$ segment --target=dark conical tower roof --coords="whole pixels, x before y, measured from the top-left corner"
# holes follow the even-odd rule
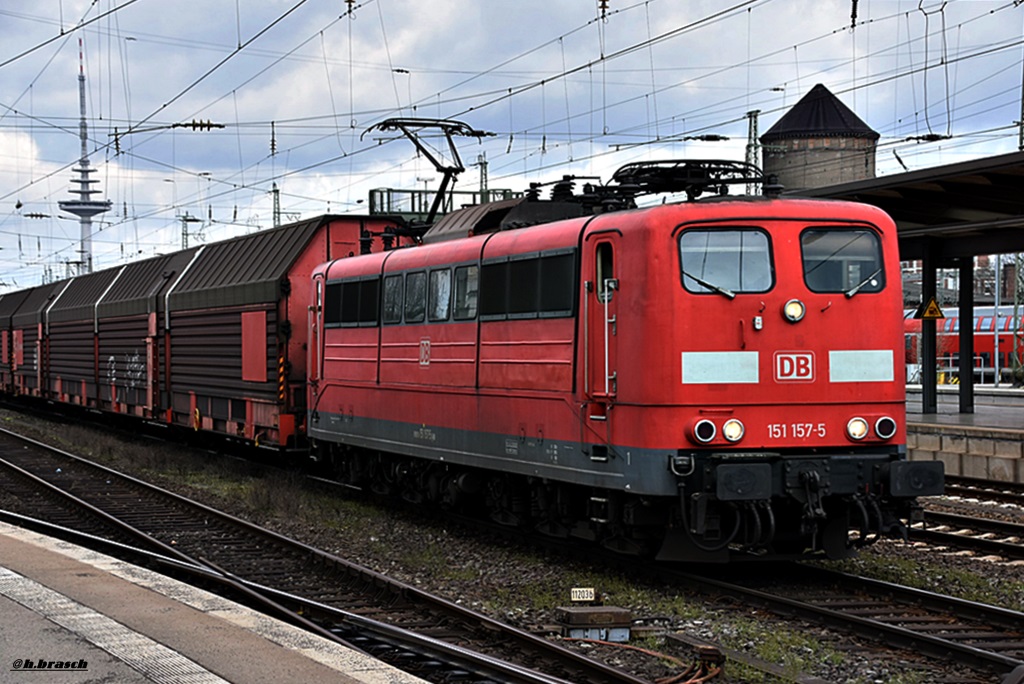
[[[839,100],[823,84],[817,84],[766,132],[759,140],[763,143],[774,141],[798,138],[831,137],[844,137],[877,140],[880,136],[865,123],[851,110]]]

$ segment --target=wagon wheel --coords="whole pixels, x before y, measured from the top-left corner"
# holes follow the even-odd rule
[[[511,526],[520,526],[525,524],[528,517],[528,499],[514,483],[511,479],[503,475],[499,475],[489,479],[486,486],[485,495],[485,505],[491,519],[500,524]]]

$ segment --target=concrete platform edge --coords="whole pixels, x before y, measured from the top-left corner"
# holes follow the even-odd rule
[[[196,588],[160,574],[81,547],[0,522],[0,534],[47,551],[60,554],[68,558],[170,598],[193,609],[229,623],[303,656],[326,667],[369,684],[424,684],[422,680],[377,660],[352,651],[340,645],[201,589]]]

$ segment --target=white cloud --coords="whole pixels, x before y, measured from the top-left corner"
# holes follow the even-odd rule
[[[596,2],[363,0],[354,18],[340,18],[347,4],[308,2],[257,38],[257,34],[294,6],[293,0],[253,3],[183,0],[173,3],[132,3],[78,32],[68,32],[75,22],[115,8],[114,0],[64,2],[21,10],[0,9],[0,63],[56,37],[51,43],[0,68],[0,104],[18,110],[18,117],[0,108],[0,280],[11,252],[1,241],[20,235],[48,240],[54,261],[67,253],[76,228],[65,220],[31,221],[13,209],[16,200],[52,216],[69,189],[71,171],[52,172],[78,157],[78,36],[85,39],[91,155],[103,193],[115,204],[96,247],[98,262],[117,261],[124,252],[175,248],[183,211],[216,221],[203,230],[209,239],[271,220],[271,183],[278,183],[284,212],[364,211],[367,192],[377,186],[421,188],[421,179],[439,176],[407,140],[378,146],[376,134],[359,137],[368,126],[390,116],[455,117],[496,136],[457,140],[466,168],[458,187],[477,188],[477,155],[486,153],[492,186],[523,190],[529,181],[551,181],[569,173],[607,177],[623,162],[683,155],[743,159],[748,110],[760,108],[762,133],[817,82],[823,83],[884,137],[879,170],[899,171],[892,148],[913,168],[1017,149],[1013,128],[980,134],[1019,119],[1020,47],[999,50],[1020,39],[1021,7],[984,0],[927,3],[922,13],[916,0],[861,1],[856,30],[849,29],[851,4],[845,0],[757,2],[716,20],[699,23],[728,7],[717,1],[610,3],[607,21],[596,20]],[[903,140],[930,127],[957,136],[939,146]],[[656,139],[712,132],[731,138],[720,143],[660,142]],[[227,126],[206,132],[169,127],[196,118]],[[106,147],[117,127],[123,154]],[[670,38],[646,48],[643,41],[671,34]],[[604,63],[598,59],[640,46]]]

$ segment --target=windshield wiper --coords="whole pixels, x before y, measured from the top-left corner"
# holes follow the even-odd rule
[[[851,298],[858,293],[860,289],[882,272],[883,268],[879,267],[878,269],[851,289],[844,293],[846,298]]]
[[[708,289],[721,294],[731,300],[731,299],[735,298],[736,294],[730,290],[701,279],[689,273],[685,270],[681,269],[684,276],[689,277],[700,285]]]

